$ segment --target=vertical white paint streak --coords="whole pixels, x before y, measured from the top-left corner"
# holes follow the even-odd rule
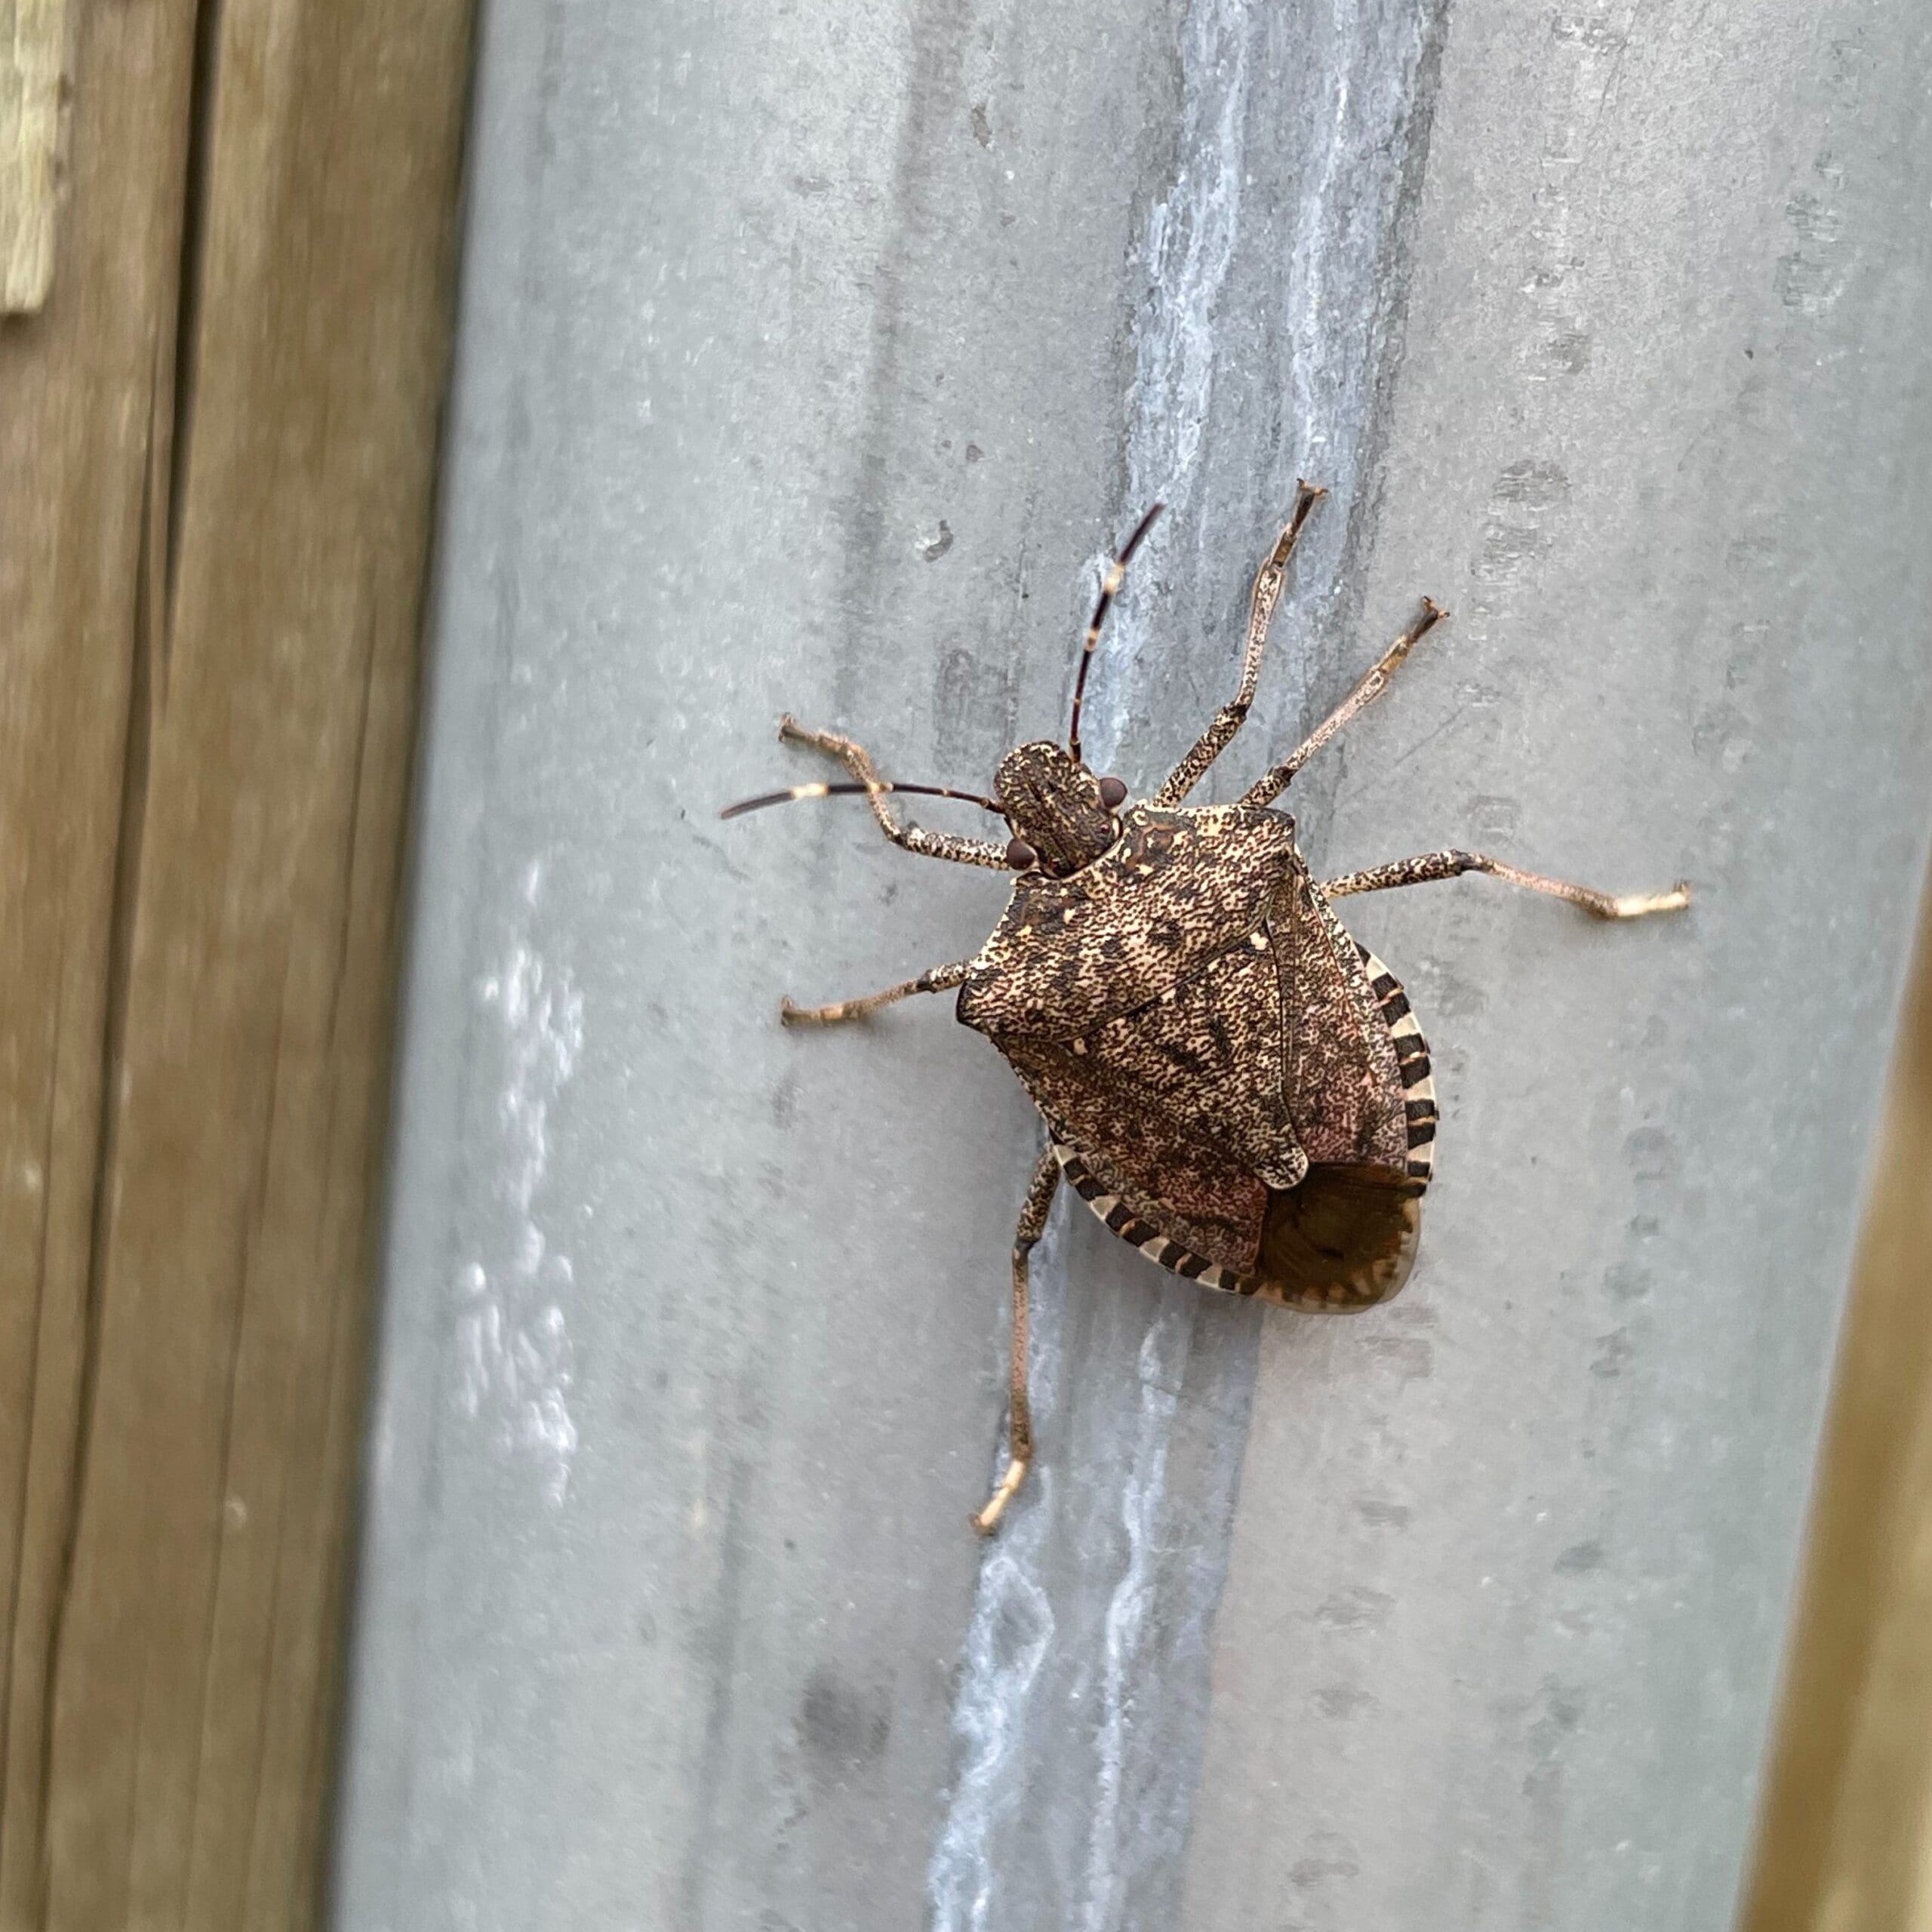
[[[1176,512],[1186,505],[1211,398],[1217,346],[1214,332],[1214,309],[1234,255],[1238,234],[1249,54],[1244,0],[1202,0],[1190,8],[1183,29],[1183,152],[1174,187],[1152,212],[1143,254],[1148,285],[1137,325],[1137,375],[1128,398],[1130,498],[1137,501],[1164,492]]]
[[[1185,1849],[1211,1647],[1241,1445],[1238,1420],[1183,1464],[1215,1497],[1169,1497],[1179,1392],[1194,1346],[1195,1303],[1176,1287],[1164,1294],[1142,1337],[1131,1384],[1122,1359],[1081,1363],[1081,1492],[1119,1500],[1117,1534],[1097,1517],[1060,1524],[1054,1495],[1054,1392],[1070,1371],[1060,1358],[1061,1276],[1055,1250],[1037,1251],[1034,1386],[1044,1454],[983,1565],[954,1710],[959,1765],[928,1872],[934,1932],[1015,1932],[1048,1922],[1117,1932],[1160,1924]],[[1208,497],[1223,299],[1277,307],[1289,365],[1272,375],[1291,401],[1291,443],[1267,454],[1284,472],[1261,480],[1287,500],[1297,467],[1328,486],[1340,513],[1353,505],[1381,358],[1384,285],[1431,0],[1316,0],[1295,19],[1296,50],[1321,71],[1301,70],[1292,89],[1265,63],[1277,16],[1237,0],[1189,0],[1181,28],[1180,147],[1171,188],[1152,211],[1139,255],[1146,279],[1136,317],[1121,528],[1156,497],[1169,505],[1166,543]],[[1118,764],[1137,660],[1147,644],[1146,572],[1131,576],[1094,691],[1088,742],[1097,769]],[[1284,221],[1261,201],[1251,225],[1269,233],[1274,260],[1252,260],[1242,232],[1251,119],[1269,131],[1252,162],[1294,197]],[[1338,541],[1290,594],[1307,606],[1334,598]]]
[[[1346,129],[1353,91],[1347,69],[1338,66],[1330,77],[1331,108],[1321,152],[1320,174],[1313,193],[1304,198],[1297,213],[1286,294],[1292,352],[1289,373],[1297,426],[1307,441],[1304,468],[1333,489],[1326,465],[1353,454],[1333,449],[1337,423],[1333,389],[1334,317],[1325,316],[1331,276],[1336,178],[1346,152]],[[1352,0],[1335,0],[1332,23],[1338,45],[1353,45],[1358,11]]]
[[[1243,137],[1248,100],[1249,40],[1245,0],[1192,0],[1182,26],[1182,152],[1173,189],[1152,210],[1140,255],[1146,284],[1136,318],[1136,373],[1128,399],[1127,457],[1130,518],[1158,499],[1166,502],[1170,528],[1181,524],[1193,493],[1214,386],[1216,307],[1236,251],[1244,167]],[[1125,680],[1104,674],[1090,735],[1098,770],[1117,764],[1125,718],[1120,697]],[[1132,663],[1146,640],[1145,605],[1133,580],[1116,609],[1109,656],[1116,666]],[[1096,581],[1111,559],[1105,552],[1091,561]]]
[[[1193,0],[1183,27],[1183,156],[1173,190],[1153,209],[1143,250],[1147,291],[1140,309],[1128,446],[1131,494],[1142,504],[1164,495],[1172,515],[1183,508],[1191,491],[1212,395],[1215,349],[1213,312],[1237,245],[1249,50],[1244,0]],[[1033,1495],[1023,1497],[983,1565],[953,1718],[962,1759],[929,1869],[928,1888],[936,1932],[989,1932],[997,1869],[992,1846],[1002,1812],[1024,1798],[1026,1700],[1054,1632],[1051,1598],[1035,1574],[1050,1524],[1049,1468],[1035,1465]],[[1113,1924],[1130,1681],[1148,1620],[1152,1524],[1164,1489],[1168,1435],[1178,1367],[1155,1372],[1149,1351],[1186,1351],[1186,1323],[1169,1311],[1143,1343],[1139,1420],[1118,1474],[1129,1557],[1108,1604],[1100,1758],[1086,1859],[1084,1926],[1094,1932]],[[1060,1294],[1044,1297],[1033,1336],[1032,1372],[1036,1389],[1057,1385]],[[1094,711],[1094,749],[1105,761],[1117,750],[1124,721],[1115,680]],[[1143,626],[1124,608],[1116,644],[1131,655]],[[1057,1243],[1036,1250],[1035,1278],[1058,1273]],[[1036,1433],[1050,1439],[1051,1410],[1036,1413]]]
[[[1314,188],[1297,208],[1283,295],[1291,349],[1288,377],[1305,472],[1330,488],[1337,506],[1346,512],[1358,495],[1373,377],[1382,357],[1380,277],[1390,217],[1399,184],[1426,27],[1422,7],[1406,13],[1365,0],[1333,0],[1329,20],[1336,56],[1327,82],[1328,114],[1321,133]],[[1309,585],[1311,601],[1327,601],[1341,586]]]
[[[1088,1836],[1081,1932],[1110,1932],[1119,1925],[1124,1869],[1122,1833],[1139,1832],[1138,1817],[1124,1815],[1124,1791],[1136,1683],[1144,1663],[1157,1577],[1153,1535],[1158,1507],[1164,1491],[1168,1447],[1191,1325],[1182,1307],[1168,1301],[1143,1340],[1139,1358],[1137,1425],[1121,1503],[1128,1558],[1109,1600],[1104,1626],[1104,1652],[1093,1812]]]
[[[500,1030],[503,1078],[497,1108],[500,1147],[491,1204],[472,1254],[457,1270],[462,1404],[469,1415],[487,1421],[506,1453],[530,1457],[540,1471],[549,1500],[562,1503],[578,1438],[568,1403],[574,1362],[564,1309],[574,1284],[571,1260],[553,1247],[537,1216],[537,1201],[549,1164],[550,1112],[574,1069],[583,1044],[583,1002],[568,971],[553,967],[529,943],[529,929],[543,884],[541,863],[533,861],[525,875],[522,914],[499,967],[478,984],[477,998]]]
[[[1016,1777],[1030,1694],[1055,1632],[1050,1593],[1039,1578],[1040,1559],[1051,1520],[1052,1471],[1036,1463],[1030,1473],[1030,1494],[1010,1512],[982,1564],[952,1717],[959,1763],[928,1869],[928,1888],[935,1932],[987,1932],[992,1924],[994,1866],[987,1854],[998,1826],[1024,1798],[1024,1776]],[[1056,1419],[1060,1358],[1062,1297],[1035,1298],[1030,1339],[1036,1436],[1050,1430]],[[1051,1231],[1033,1253],[1035,1282],[1058,1263],[1059,1241]]]

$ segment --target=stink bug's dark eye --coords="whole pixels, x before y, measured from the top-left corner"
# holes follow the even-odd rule
[[[1007,864],[1017,871],[1024,871],[1032,867],[1036,862],[1038,855],[1035,848],[1026,841],[1016,836],[1009,843],[1006,849]]]
[[[1128,789],[1125,783],[1116,777],[1109,776],[1099,780],[1099,792],[1102,804],[1110,811],[1117,809],[1126,799]]]

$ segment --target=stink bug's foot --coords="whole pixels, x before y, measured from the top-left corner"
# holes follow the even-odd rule
[[[1610,910],[1600,916],[1621,919],[1633,918],[1687,909],[1691,903],[1691,890],[1688,882],[1680,881],[1666,892],[1651,894],[1629,894],[1614,898]]]
[[[866,1019],[878,1008],[906,995],[907,992],[926,989],[915,983],[904,988],[895,988],[885,993],[814,1008],[800,1007],[786,997],[780,1001],[780,1017],[782,1025],[790,1027],[819,1027]]]
[[[788,1026],[823,1026],[834,1023],[849,1016],[849,1004],[842,1003],[815,1008],[801,1008],[786,997],[782,997],[778,1008],[781,1024]]]
[[[983,1537],[994,1534],[1007,1505],[1021,1486],[1029,1466],[1026,1458],[1013,1459],[986,1506],[969,1519],[974,1530]]]

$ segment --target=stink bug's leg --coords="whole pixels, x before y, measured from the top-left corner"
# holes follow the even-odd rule
[[[1245,722],[1256,694],[1269,627],[1284,581],[1288,562],[1304,521],[1325,491],[1302,481],[1287,523],[1258,571],[1253,588],[1240,685],[1235,697],[1218,712],[1204,734],[1149,801],[1155,807],[1171,808],[1180,804]]]
[[[903,848],[921,855],[1008,871],[1005,845],[898,824],[886,802],[887,793],[883,789],[872,790],[868,801],[875,819],[888,838]],[[781,718],[779,734],[782,741],[807,745],[839,759],[857,780],[869,786],[884,786],[869,754],[854,741],[836,734],[814,731],[799,727],[789,715]]]
[[[780,1021],[789,1026],[826,1026],[863,1018],[885,1006],[916,994],[938,992],[959,986],[966,977],[972,962],[964,960],[931,969],[913,979],[873,995],[811,1009],[796,1006],[788,998],[780,1000]]]
[[[1321,891],[1328,899],[1451,878],[1472,871],[1486,873],[1515,885],[1566,900],[1601,919],[1626,919],[1684,909],[1690,902],[1690,888],[1682,881],[1664,893],[1617,895],[1534,873],[1484,855],[1451,850],[1426,854],[1348,875],[1322,883]]]
[[[1029,1255],[1044,1232],[1060,1176],[1060,1164],[1050,1145],[1034,1171],[1017,1226],[1012,1254],[1012,1311],[1008,1466],[984,1508],[971,1519],[974,1527],[983,1536],[992,1534],[1009,1501],[1021,1486],[1032,1457],[1033,1446],[1028,1387]]]
[[[1263,807],[1271,804],[1302,768],[1361,711],[1380,696],[1415,644],[1448,614],[1425,597],[1421,614],[1343,702],[1287,758],[1274,768],[1244,795],[1240,802],[1247,807]]]

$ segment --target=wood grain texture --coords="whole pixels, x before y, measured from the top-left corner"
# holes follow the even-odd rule
[[[7,1675],[0,1723],[0,1927],[288,1927],[312,1921],[328,1781],[386,1068],[422,595],[447,340],[469,5],[237,2],[214,11],[182,4],[87,9],[76,55],[72,180],[61,275],[43,312],[0,334],[0,931],[8,995],[0,1008],[0,1446]]]
[[[46,300],[53,278],[63,95],[70,26],[69,0],[0,0],[0,315],[38,312]]]
[[[1890,1932],[1932,1924],[1932,1323],[1926,1319],[1927,1255],[1932,1251],[1932,895],[1925,902],[1820,1466],[1802,1588],[1743,1932]]]

